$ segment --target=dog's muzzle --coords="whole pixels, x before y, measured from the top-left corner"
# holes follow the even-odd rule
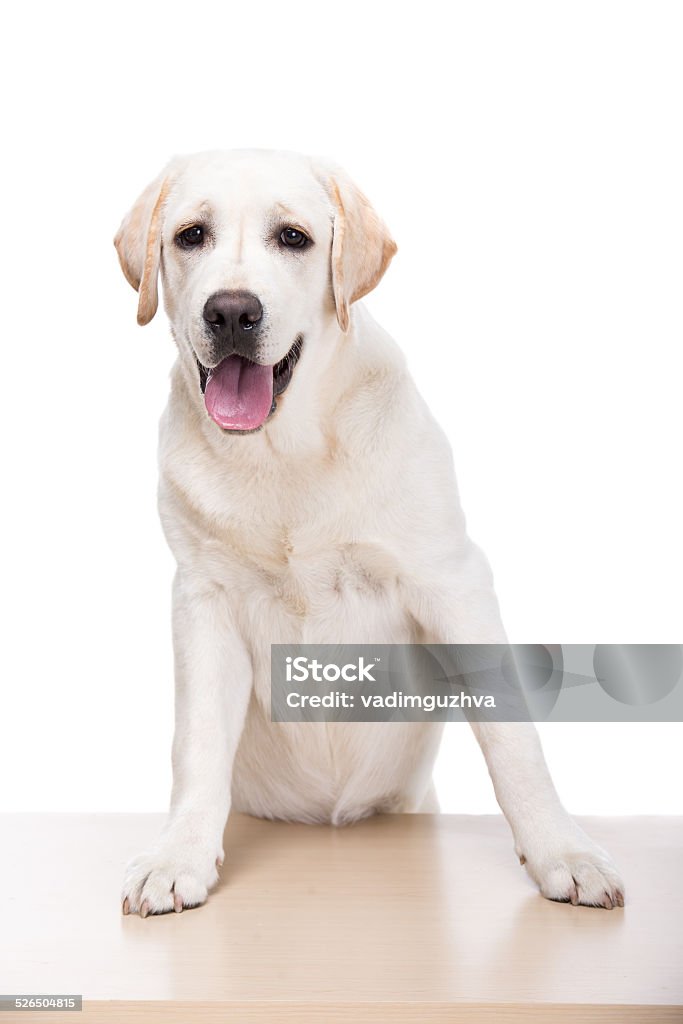
[[[278,397],[282,395],[290,383],[294,369],[299,359],[303,344],[303,337],[299,334],[287,354],[275,366],[258,363],[236,352],[224,357],[215,367],[207,368],[197,359],[200,385],[208,414],[222,430],[242,433],[248,433],[259,429],[276,410]]]

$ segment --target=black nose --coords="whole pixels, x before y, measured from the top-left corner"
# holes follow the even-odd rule
[[[236,344],[241,339],[247,340],[249,331],[256,333],[263,316],[263,307],[258,298],[250,292],[238,290],[234,291],[227,290],[214,293],[206,302],[203,311],[203,317],[213,334],[224,343],[229,342]]]

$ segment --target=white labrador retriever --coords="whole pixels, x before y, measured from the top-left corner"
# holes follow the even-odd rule
[[[442,727],[425,723],[272,724],[270,720],[270,645],[274,643],[497,643],[505,641],[487,561],[466,534],[448,443],[416,390],[399,349],[357,301],[378,284],[397,248],[367,199],[341,171],[304,156],[282,152],[235,151],[176,158],[142,194],[122,223],[115,242],[125,277],[139,293],[138,322],[146,325],[156,313],[158,273],[178,350],[169,401],[160,428],[160,514],[176,563],[173,612],[176,668],[176,726],[173,747],[173,786],[169,819],[155,847],[129,864],[123,890],[123,912],[157,913],[201,904],[218,878],[224,828],[231,807],[258,816],[305,822],[350,823],[377,811],[408,812],[436,809],[431,774]],[[501,807],[513,831],[516,852],[546,897],[609,908],[623,904],[623,885],[609,857],[568,817],[552,785],[533,724],[474,725]]]

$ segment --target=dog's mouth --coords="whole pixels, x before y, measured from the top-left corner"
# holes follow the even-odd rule
[[[276,410],[278,397],[282,395],[288,386],[302,350],[303,338],[299,335],[286,355],[276,365],[265,365],[257,363],[239,354],[230,355],[213,368],[204,367],[197,359],[200,385],[209,417],[223,430],[243,433],[258,430]]]

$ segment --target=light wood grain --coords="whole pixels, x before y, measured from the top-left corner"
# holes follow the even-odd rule
[[[613,854],[627,883],[627,908],[610,912],[550,903],[540,897],[515,860],[507,824],[499,817],[382,816],[345,829],[271,823],[235,815],[225,832],[226,862],[220,886],[203,909],[145,919],[121,916],[118,898],[123,864],[156,836],[161,816],[12,815],[0,818],[0,872],[5,884],[0,926],[0,991],[7,993],[83,992],[85,1014],[0,1013],[0,1024],[16,1020],[56,1024],[81,1020],[201,1022],[369,1022],[514,1021],[683,1021],[682,820],[660,818],[592,819],[583,826]]]

